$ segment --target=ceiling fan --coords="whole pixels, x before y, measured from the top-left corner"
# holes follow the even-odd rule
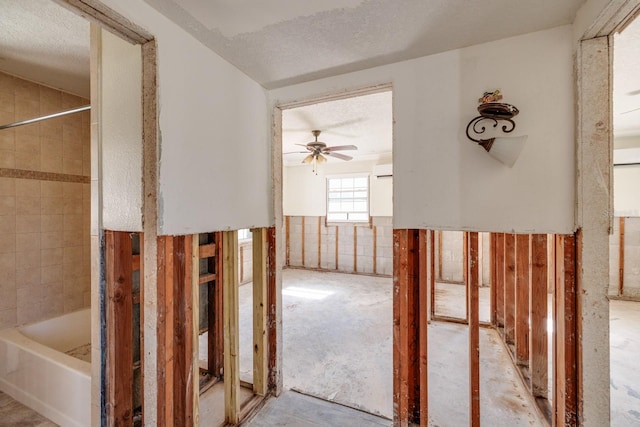
[[[312,130],[312,133],[315,138],[315,140],[306,144],[295,144],[297,145],[305,147],[307,151],[301,151],[296,153],[309,153],[302,162],[307,164],[314,163],[314,173],[315,171],[315,163],[323,163],[327,161],[326,156],[334,157],[335,158],[346,161],[352,160],[352,158],[354,157],[339,153],[336,151],[355,150],[359,149],[354,145],[349,145],[333,146],[327,147],[326,143],[317,140],[321,132],[320,130]],[[293,153],[284,153],[288,155]]]

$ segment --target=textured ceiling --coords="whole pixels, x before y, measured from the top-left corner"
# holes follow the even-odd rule
[[[628,27],[614,37],[614,89],[613,102],[614,136],[619,137],[640,135],[640,19],[635,19]]]
[[[298,153],[306,149],[294,144],[305,144],[315,139],[310,132],[315,129],[323,131],[317,140],[324,142],[329,146],[342,145],[356,145],[359,150],[339,152],[354,157],[353,161],[364,160],[373,160],[389,163],[391,159],[392,143],[392,93],[388,91],[374,94],[315,104],[283,111],[283,152],[293,154],[285,154],[283,158],[284,164],[288,166],[299,165],[308,153]],[[327,161],[338,163],[344,161],[329,157]]]
[[[577,10],[584,0],[428,0],[268,0],[144,0],[266,88],[273,88],[426,55],[571,23]]]
[[[0,16],[0,71],[11,74],[89,98],[89,23],[79,16],[49,0],[2,0]]]

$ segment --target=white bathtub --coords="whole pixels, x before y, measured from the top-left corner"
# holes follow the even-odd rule
[[[64,353],[91,342],[90,319],[90,309],[85,309],[55,318],[22,327],[0,330],[0,390],[27,406],[35,410],[61,426],[72,426],[85,427],[91,425],[91,364]]]

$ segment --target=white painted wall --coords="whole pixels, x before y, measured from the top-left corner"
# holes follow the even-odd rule
[[[330,162],[318,166],[318,175],[313,174],[311,165],[306,165],[285,167],[283,173],[283,214],[289,216],[326,216],[326,180],[328,176],[355,173],[371,173],[376,161]],[[378,178],[371,176],[370,181],[370,216],[392,216],[393,212],[392,195],[392,186],[393,178]]]
[[[617,166],[613,168],[614,176],[613,182],[614,194],[614,216],[636,217],[640,216],[640,165],[628,165],[626,166]]]
[[[158,44],[158,59],[160,154],[159,191],[159,234],[172,235],[229,229],[268,226],[273,224],[269,141],[270,135],[266,94],[263,88],[141,0],[102,0],[104,4],[146,29],[155,36]]]
[[[142,231],[142,90],[141,46],[132,45],[104,30],[102,30],[102,92],[100,112],[101,116],[101,130],[103,207],[103,227],[110,230],[125,231]]]
[[[570,25],[407,61],[269,91],[271,103],[277,105],[389,82],[394,86],[394,226],[398,228],[433,228],[454,230],[553,233],[572,233],[574,229],[574,110],[572,30]],[[528,135],[529,139],[517,163],[511,170],[497,162],[465,137],[465,126],[474,116],[478,98],[485,90],[500,88],[505,96],[504,102],[515,104],[521,112],[515,120],[518,126],[512,135]]]

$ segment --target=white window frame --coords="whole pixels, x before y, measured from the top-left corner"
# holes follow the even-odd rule
[[[247,241],[252,239],[252,234],[251,229],[247,229],[249,228],[245,229],[239,229],[238,232],[238,241]],[[246,237],[245,235],[246,233]]]
[[[370,209],[371,207],[370,198],[371,178],[369,173],[355,173],[351,174],[330,175],[326,176],[326,207],[325,211],[327,224],[334,224],[338,225],[343,224],[368,225],[370,222]],[[365,213],[365,212],[360,212],[340,211],[330,212],[330,181],[334,179],[345,179],[348,178],[366,178],[367,186],[366,192],[366,218],[360,219],[355,219],[349,218],[349,213]],[[330,219],[330,213],[347,213],[347,219]]]

